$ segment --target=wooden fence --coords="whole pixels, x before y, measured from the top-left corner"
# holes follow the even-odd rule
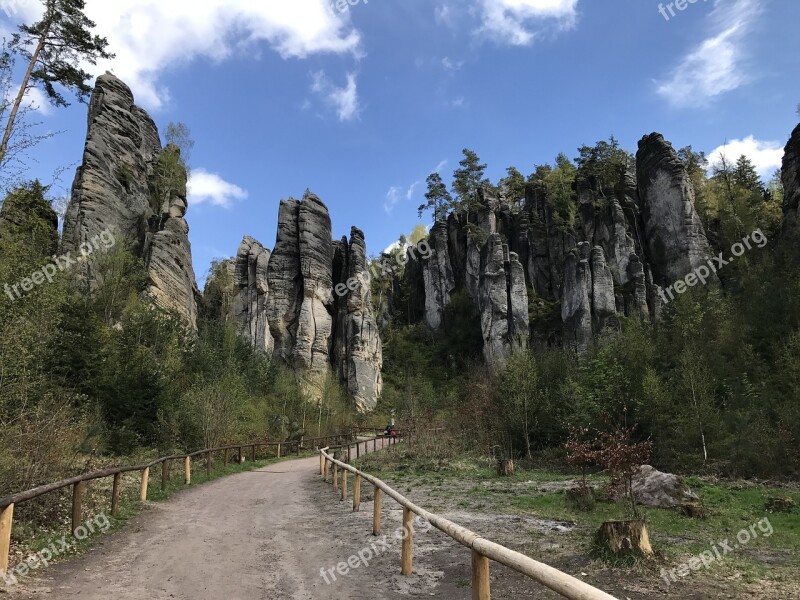
[[[343,500],[347,498],[348,482],[347,473],[355,475],[353,486],[353,512],[360,509],[362,480],[374,485],[373,535],[380,535],[382,499],[383,493],[392,498],[403,507],[403,523],[404,533],[401,552],[401,575],[411,575],[413,568],[413,515],[419,516],[463,546],[472,551],[472,600],[490,600],[490,560],[500,563],[571,600],[616,600],[613,596],[565,573],[522,554],[490,541],[467,529],[416,505],[382,481],[330,455],[331,446],[319,450],[320,456],[320,474],[328,481],[332,472],[333,491]],[[348,461],[352,453],[350,444],[339,448],[347,448]],[[359,454],[358,447],[364,442],[357,442],[355,454]],[[390,444],[398,442],[393,438]],[[341,486],[338,478],[341,472]]]
[[[235,450],[238,461],[242,463],[243,451],[247,448],[251,453],[251,458],[255,463],[257,451],[261,448],[275,447],[275,457],[281,457],[282,452],[299,454],[303,448],[316,448],[333,443],[348,442],[353,439],[353,433],[342,434],[310,439],[277,442],[261,441],[202,450],[188,454],[163,457],[144,465],[114,467],[82,474],[57,482],[44,485],[0,499],[0,576],[6,575],[9,563],[9,556],[14,507],[24,502],[67,487],[72,486],[72,507],[71,532],[73,536],[82,523],[82,501],[87,482],[113,476],[111,499],[111,515],[116,516],[119,510],[122,476],[127,473],[141,472],[140,499],[143,503],[147,500],[148,488],[151,469],[161,464],[161,491],[165,490],[169,480],[169,466],[171,462],[182,461],[184,469],[184,481],[187,486],[191,483],[192,458],[204,456],[207,475],[212,473],[215,453],[223,452],[223,464],[228,465],[230,451]]]

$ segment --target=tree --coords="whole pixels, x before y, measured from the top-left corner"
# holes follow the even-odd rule
[[[171,144],[177,146],[180,150],[180,154],[182,161],[188,170],[188,165],[195,143],[191,136],[191,132],[186,124],[182,122],[170,122],[167,126],[164,136],[168,146]]]
[[[507,176],[499,181],[499,186],[506,199],[512,206],[516,206],[522,203],[525,198],[525,192],[526,180],[522,173],[512,166],[507,168]]]
[[[741,155],[737,161],[736,165],[733,171],[733,179],[734,183],[751,192],[757,195],[763,195],[764,189],[763,183],[753,163],[745,155]]]
[[[612,136],[608,141],[599,141],[593,146],[582,146],[579,150],[579,157],[575,158],[578,169],[577,178],[586,183],[602,195],[606,196],[608,192],[613,191],[621,182],[626,172],[630,168],[634,161],[633,157],[620,147],[618,140]]]
[[[479,208],[479,190],[490,183],[485,176],[486,164],[481,163],[477,154],[473,151],[466,148],[462,150],[464,157],[459,163],[460,168],[455,170],[453,176],[453,190],[456,196],[456,206],[463,212],[467,214]]]
[[[54,106],[68,106],[67,101],[55,85],[60,86],[75,93],[82,102],[91,91],[88,82],[92,76],[80,67],[81,63],[96,64],[96,60],[114,58],[107,50],[108,39],[90,33],[96,24],[84,14],[85,0],[43,0],[44,12],[41,20],[30,25],[20,25],[18,33],[13,34],[9,47],[11,51],[24,57],[29,63],[8,117],[0,149],[0,165],[5,158],[23,100],[29,89],[40,86]]]
[[[427,179],[427,184],[428,190],[425,195],[427,202],[419,206],[418,212],[420,217],[428,210],[432,210],[435,222],[444,221],[453,205],[453,199],[442,179],[439,173],[431,173]]]
[[[6,153],[0,161],[0,187],[4,192],[27,186],[24,175],[27,168],[25,158],[26,152],[41,142],[54,136],[59,132],[49,131],[42,133],[37,133],[32,131],[38,123],[29,121],[26,117],[37,109],[32,102],[22,103],[19,108],[13,133],[9,140]],[[16,90],[13,79],[15,59],[4,42],[0,48],[0,122],[3,122],[13,106]]]
[[[522,426],[522,433],[524,438],[526,455],[528,459],[532,459],[532,451],[531,438],[532,434],[537,428],[539,415],[544,405],[544,399],[539,388],[539,372],[536,359],[532,353],[527,351],[514,354],[509,361],[501,377],[500,390],[506,406],[508,422],[514,426]]]

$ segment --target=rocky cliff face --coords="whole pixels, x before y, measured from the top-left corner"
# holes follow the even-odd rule
[[[424,305],[424,320],[434,331],[440,328],[451,295],[462,288],[472,300],[481,323],[484,341],[484,355],[489,365],[501,365],[513,349],[534,343],[563,343],[583,355],[598,333],[619,328],[619,315],[657,321],[663,308],[661,288],[688,274],[712,253],[694,206],[694,192],[687,171],[671,145],[660,134],[652,134],[641,140],[635,171],[623,173],[612,191],[601,192],[588,182],[577,182],[574,191],[577,213],[571,227],[558,220],[542,191],[532,185],[527,186],[524,207],[518,208],[484,190],[480,199],[484,208],[470,215],[449,215],[447,222],[435,225],[429,237],[435,255],[419,265],[410,260],[406,275],[414,305]],[[546,330],[552,322],[548,317],[528,324],[528,307],[543,305],[559,310],[560,331]]]
[[[784,190],[784,221],[783,225],[784,233],[794,236],[800,234],[800,125],[798,125],[793,132],[785,150],[782,171],[782,179]]]
[[[660,285],[667,285],[686,276],[701,264],[705,264],[711,252],[703,227],[694,205],[695,196],[693,186],[684,165],[671,145],[657,132],[644,137],[640,142],[637,157],[637,176],[644,237],[655,282]]]
[[[308,193],[302,200],[287,200],[280,203],[276,244],[271,253],[253,238],[245,237],[235,259],[235,282],[238,295],[233,307],[238,332],[260,351],[271,353],[294,371],[309,397],[317,400],[322,397],[326,378],[331,370],[337,374],[361,412],[375,408],[381,392],[382,348],[377,324],[373,315],[364,234],[353,227],[350,240],[332,241],[330,216],[327,208],[317,196]]]
[[[233,277],[236,293],[233,303],[233,311],[238,334],[249,340],[255,349],[268,353],[273,352],[274,342],[267,317],[267,300],[269,293],[268,269],[271,253],[253,238],[246,236],[239,247],[235,261]]]
[[[98,77],[89,107],[87,136],[82,164],[77,170],[65,219],[62,243],[64,251],[76,251],[81,244],[90,240],[107,230],[130,245],[135,253],[144,259],[149,273],[148,293],[159,307],[177,314],[192,328],[196,327],[196,300],[197,288],[192,267],[186,212],[186,173],[179,161],[179,150],[175,147],[162,148],[157,128],[145,111],[135,105],[132,93],[124,83],[111,74]],[[88,270],[86,275],[91,281],[93,274]]]
[[[382,390],[382,345],[377,322],[373,315],[370,279],[367,261],[366,246],[363,232],[356,228],[352,228],[349,243],[345,238],[337,245],[334,262],[339,267],[334,271],[337,275],[334,288],[336,323],[336,330],[333,343],[333,358],[339,376],[361,412],[372,410],[376,406]],[[342,295],[338,293],[344,289],[348,290]]]

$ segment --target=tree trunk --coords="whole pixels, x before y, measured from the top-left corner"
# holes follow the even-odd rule
[[[500,476],[509,477],[514,475],[514,465],[512,459],[499,459],[498,464],[498,473]]]
[[[2,141],[0,144],[0,165],[2,165],[6,157],[10,140],[14,130],[14,125],[21,103],[23,100],[36,64],[45,44],[46,39],[49,32],[49,24],[42,33],[29,65],[21,83],[19,91],[15,100],[7,123]]]
[[[645,522],[641,520],[634,520],[630,521],[616,521],[603,523],[596,535],[595,541],[597,546],[615,556],[636,556],[646,558],[652,558],[654,554],[649,538]]]

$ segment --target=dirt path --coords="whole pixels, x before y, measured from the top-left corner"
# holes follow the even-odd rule
[[[179,493],[171,501],[156,504],[136,517],[125,529],[110,535],[82,557],[52,566],[37,579],[25,580],[0,597],[15,599],[42,597],[44,593],[60,600],[135,600],[166,599],[205,600],[260,600],[329,598],[347,600],[408,597],[408,586],[401,595],[386,587],[399,569],[399,543],[392,543],[371,565],[352,570],[346,577],[327,571],[328,584],[320,574],[377,542],[371,534],[372,501],[371,490],[365,490],[361,513],[352,513],[347,503],[339,502],[318,474],[319,460],[315,458],[284,462],[251,472],[234,475]],[[386,525],[400,524],[392,507],[386,507]]]

